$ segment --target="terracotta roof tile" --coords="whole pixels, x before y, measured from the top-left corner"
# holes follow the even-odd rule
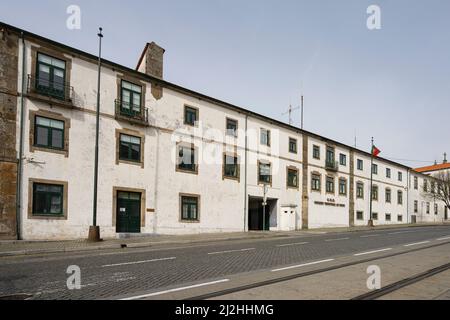
[[[423,173],[424,172],[428,172],[435,171],[439,170],[450,169],[450,163],[441,163],[443,164],[439,164],[430,166],[422,167],[414,169],[415,171]]]

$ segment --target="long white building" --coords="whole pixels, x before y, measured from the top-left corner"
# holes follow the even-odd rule
[[[148,43],[136,68],[131,69],[103,59],[101,75],[98,206],[97,222],[105,239],[121,233],[173,234],[259,230],[294,230],[327,227],[367,225],[370,218],[369,210],[371,157],[369,153],[176,85],[163,79],[163,49],[154,43]],[[93,221],[94,160],[97,87],[97,57],[6,24],[0,24],[0,206],[0,238],[47,239],[70,239],[85,238]],[[374,161],[373,218],[375,224],[397,224],[414,222],[441,221],[445,218],[443,204],[436,203],[437,209],[427,216],[415,210],[415,200],[422,211],[422,196],[412,185],[414,178],[424,179],[424,175],[404,165],[377,157]],[[265,210],[261,203],[266,195]]]

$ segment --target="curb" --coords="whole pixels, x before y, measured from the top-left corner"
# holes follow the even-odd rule
[[[173,240],[153,242],[143,242],[119,243],[107,245],[102,245],[82,247],[73,247],[44,249],[25,249],[14,251],[8,251],[0,252],[0,257],[23,256],[37,254],[66,253],[64,252],[83,252],[90,251],[114,249],[135,248],[156,247],[160,245],[181,244],[193,244],[209,242],[214,242],[238,240],[246,240],[270,238],[280,238],[292,236],[292,232],[284,234],[266,234],[247,236],[219,238],[213,239],[181,240]],[[316,232],[333,233],[355,232],[362,231],[367,231],[386,230],[398,228],[431,227],[445,226],[450,224],[417,224],[403,225],[381,226],[369,228],[354,228],[342,230],[328,230],[324,229],[297,231],[302,232],[306,235],[310,232],[310,234],[315,234]],[[21,243],[36,243],[36,241],[26,241]],[[12,244],[18,244],[19,242],[13,240]],[[42,241],[42,243],[52,243],[49,241]]]

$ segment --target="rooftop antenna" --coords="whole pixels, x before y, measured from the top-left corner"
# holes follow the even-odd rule
[[[303,126],[304,122],[304,97],[302,93],[301,98],[301,128],[303,131],[304,124]]]
[[[289,114],[289,125],[292,125],[292,111],[294,111],[300,109],[300,107],[293,108],[291,103],[288,110],[281,115],[284,115]]]

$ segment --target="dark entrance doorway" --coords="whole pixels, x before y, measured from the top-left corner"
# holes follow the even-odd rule
[[[118,191],[117,194],[117,201],[116,224],[116,233],[140,233],[141,207],[141,193],[132,192]]]
[[[263,204],[262,206],[263,198],[249,197],[248,225],[248,229],[252,231],[270,230],[270,216],[272,201],[268,200],[265,210],[265,219],[263,219]],[[263,227],[263,220],[265,225]]]
[[[447,220],[448,220],[448,207],[445,207],[445,215],[444,219]]]

